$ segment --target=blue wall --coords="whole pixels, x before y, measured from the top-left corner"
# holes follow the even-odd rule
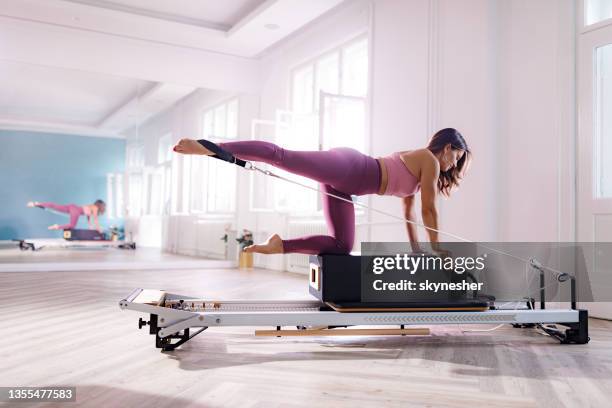
[[[123,173],[125,165],[125,141],[120,139],[0,130],[0,240],[26,238],[61,237],[61,231],[48,231],[47,226],[54,224],[66,224],[69,217],[36,208],[27,208],[25,204],[29,201],[48,201],[64,204],[73,203],[79,205],[91,204],[98,198],[106,200],[106,173]],[[87,228],[86,218],[82,216],[78,223],[78,228]],[[105,215],[99,218],[102,228],[110,225]],[[118,225],[116,218],[111,224]]]

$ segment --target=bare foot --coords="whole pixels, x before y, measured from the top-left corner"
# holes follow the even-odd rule
[[[265,243],[252,245],[245,247],[244,252],[249,252],[267,254],[278,254],[283,253],[283,249],[282,240],[278,234],[272,234]]]
[[[174,146],[173,151],[183,154],[208,155],[213,155],[214,153],[202,146],[197,140],[189,139],[184,138],[184,139],[179,140],[179,142]]]
[[[50,226],[47,228],[50,230],[57,230],[59,229],[59,225],[58,224],[54,224]]]

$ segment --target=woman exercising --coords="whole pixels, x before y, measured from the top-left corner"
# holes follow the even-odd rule
[[[432,244],[438,244],[438,218],[436,206],[436,198],[438,193],[448,196],[453,188],[459,185],[470,158],[470,152],[464,138],[456,129],[447,128],[439,131],[433,136],[426,148],[394,153],[386,157],[376,159],[350,148],[335,148],[325,151],[291,151],[265,141],[242,141],[218,143],[219,147],[243,160],[264,162],[290,172],[316,180],[322,184],[322,191],[333,194],[351,201],[351,195],[364,195],[368,194],[391,195],[402,198],[405,218],[414,222],[414,196],[420,189],[422,218]],[[323,211],[331,235],[314,235],[284,240],[277,234],[272,235],[265,243],[248,246],[243,251],[267,254],[290,253],[319,254],[348,254],[352,250],[355,233],[354,204],[323,194]],[[182,139],[174,147],[175,152],[186,154],[214,155],[194,139]],[[418,248],[418,235],[414,224],[407,222],[407,232],[414,250]]]
[[[70,223],[62,225],[54,224],[48,227],[49,230],[60,230],[73,229],[76,225],[81,215],[86,215],[89,229],[92,229],[92,217],[93,219],[93,225],[98,232],[102,232],[99,222],[98,217],[105,213],[106,203],[102,200],[98,199],[93,204],[81,206],[78,206],[74,204],[61,205],[50,202],[39,202],[33,201],[27,203],[27,206],[32,208],[36,207],[44,209],[50,209],[59,212],[68,214],[70,217]]]

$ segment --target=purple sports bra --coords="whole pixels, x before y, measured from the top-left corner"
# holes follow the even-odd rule
[[[391,195],[401,197],[411,196],[418,192],[420,188],[419,180],[410,172],[400,157],[400,152],[396,152],[388,156],[381,158],[386,168],[388,181],[384,195]]]

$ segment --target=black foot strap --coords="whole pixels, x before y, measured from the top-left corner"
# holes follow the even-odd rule
[[[197,141],[204,147],[215,154],[212,157],[231,163],[235,164],[242,167],[246,167],[246,161],[237,158],[231,153],[223,149],[216,144],[210,141],[203,139]]]

